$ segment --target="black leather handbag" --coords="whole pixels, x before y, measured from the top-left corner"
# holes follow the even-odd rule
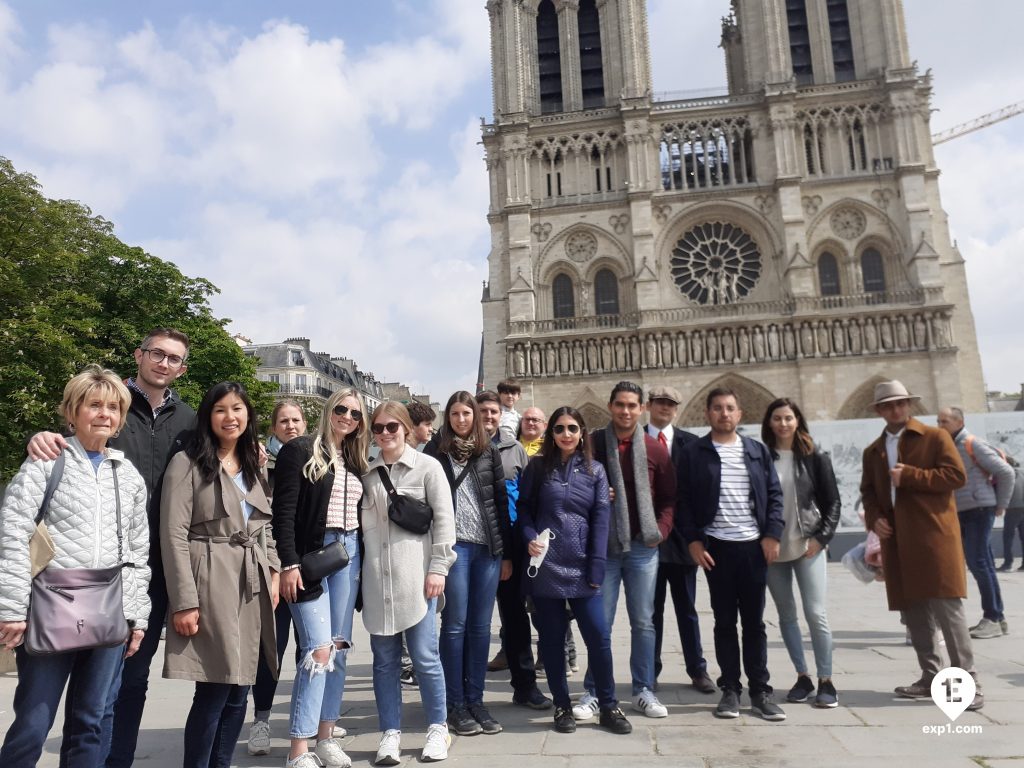
[[[300,563],[300,572],[305,582],[316,582],[341,570],[348,566],[350,557],[342,541],[335,541],[330,544],[302,556]]]
[[[384,467],[376,467],[382,482],[389,496],[388,511],[389,519],[400,527],[415,534],[422,535],[426,534],[430,529],[433,517],[433,511],[430,505],[423,501],[397,493]]]

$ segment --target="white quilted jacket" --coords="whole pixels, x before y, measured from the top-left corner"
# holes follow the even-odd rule
[[[78,439],[71,438],[67,447],[64,472],[51,500],[45,521],[57,552],[48,568],[107,568],[118,564],[118,544],[113,469],[116,464],[120,498],[123,561],[135,563],[135,567],[122,569],[125,617],[139,629],[146,629],[151,606],[147,591],[150,579],[147,492],[142,477],[121,451],[108,448],[97,473]],[[46,484],[54,462],[28,459],[7,487],[0,510],[0,621],[24,621],[27,615],[30,595],[30,572],[29,541],[35,529],[34,520],[44,495]]]

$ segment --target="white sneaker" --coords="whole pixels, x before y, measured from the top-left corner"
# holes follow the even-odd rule
[[[271,737],[270,725],[268,721],[256,720],[251,725],[248,737],[247,750],[249,755],[256,756],[269,755],[271,750]]]
[[[374,762],[375,765],[386,766],[391,766],[399,764],[400,760],[400,745],[401,731],[393,729],[384,732],[381,737],[377,753]]]
[[[446,723],[433,724],[428,727],[425,744],[421,754],[421,761],[426,762],[431,762],[445,760],[448,756],[448,749],[451,744],[451,737]]]
[[[632,702],[633,709],[651,718],[663,718],[668,716],[668,709],[661,703],[650,689],[644,688],[637,696],[633,697]]]
[[[286,760],[285,768],[322,768],[322,763],[314,753],[307,752],[300,755],[296,758],[292,760]]]
[[[572,713],[575,720],[580,721],[586,721],[596,716],[599,711],[599,704],[597,698],[589,692],[585,692],[577,704],[573,706]]]
[[[319,760],[328,768],[351,768],[352,761],[342,748],[340,741],[335,737],[317,741],[314,751]]]

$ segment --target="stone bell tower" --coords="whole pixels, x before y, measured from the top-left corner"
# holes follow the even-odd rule
[[[929,126],[931,79],[910,64],[901,0],[723,0],[721,36],[729,84],[720,96],[655,100],[652,95],[646,2],[642,0],[490,0],[494,121],[482,127],[491,189],[489,279],[484,291],[484,379],[489,387],[507,375],[522,379],[525,399],[549,410],[565,403],[581,409],[592,425],[603,423],[608,392],[617,380],[673,384],[692,400],[681,409],[680,423],[702,423],[703,394],[722,383],[740,390],[748,420],[758,420],[768,401],[784,394],[798,399],[811,419],[863,417],[875,381],[896,376],[922,397],[925,411],[955,401],[974,411],[985,407],[981,371],[962,258],[951,242],[940,200]]]

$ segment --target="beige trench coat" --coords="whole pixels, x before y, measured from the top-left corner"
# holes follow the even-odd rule
[[[163,677],[204,682],[250,685],[255,682],[260,647],[271,670],[278,670],[271,589],[271,570],[281,569],[271,531],[271,507],[259,483],[245,496],[223,469],[212,483],[204,482],[199,471],[182,451],[172,459],[165,474],[161,504],[161,547],[169,597],[169,614]],[[194,608],[199,608],[199,631],[194,637],[182,637],[173,629],[173,613]],[[244,520],[241,506],[243,498],[255,508],[247,524]]]

